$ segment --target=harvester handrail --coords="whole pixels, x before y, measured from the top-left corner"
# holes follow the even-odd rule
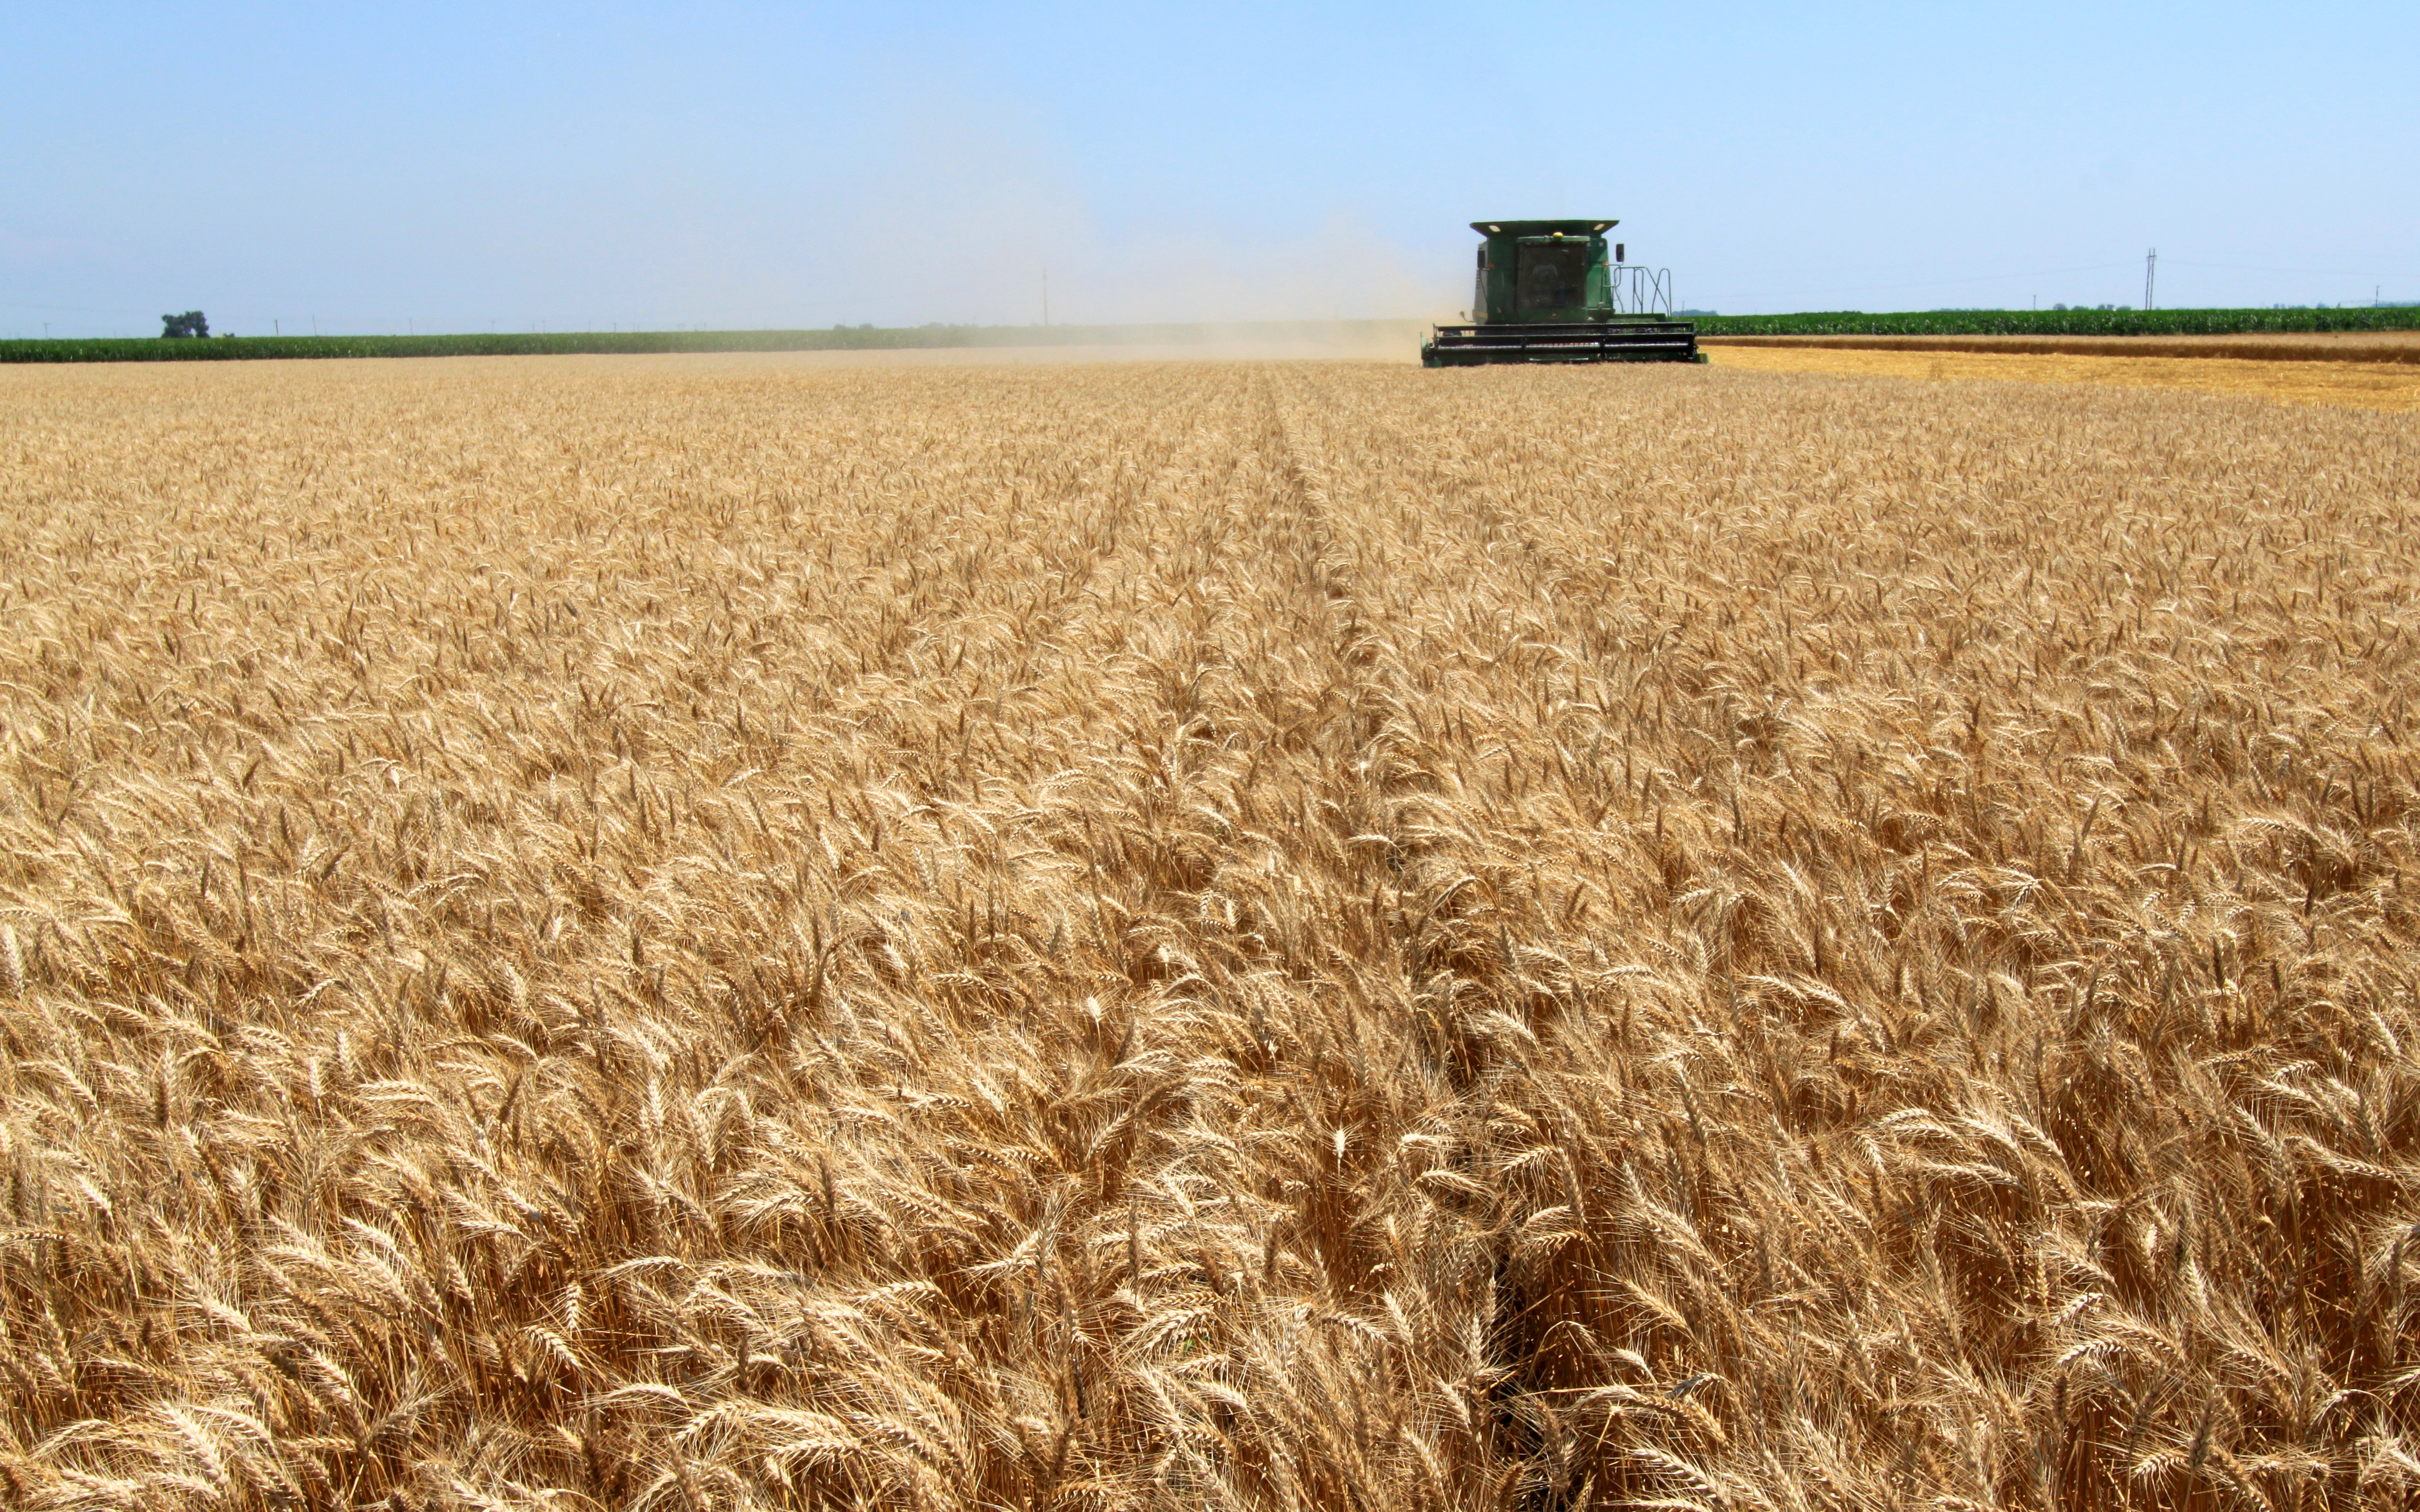
[[[1610,270],[1609,285],[1613,308],[1617,313],[1641,315],[1668,315],[1673,306],[1669,268],[1652,269],[1639,264],[1617,264]]]

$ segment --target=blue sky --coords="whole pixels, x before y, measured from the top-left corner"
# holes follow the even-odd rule
[[[1733,312],[2139,301],[2146,249],[2159,247],[2162,305],[2420,300],[2420,8],[2410,5],[1208,5],[15,6],[0,17],[0,334],[156,333],[160,312],[202,307],[220,330],[350,331],[1008,322],[1054,321],[1439,315],[1465,302],[1475,217],[1616,215],[1634,259],[1671,267],[1682,303]]]

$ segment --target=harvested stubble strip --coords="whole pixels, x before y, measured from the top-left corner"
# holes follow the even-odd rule
[[[2226,358],[2265,362],[2420,363],[2420,332],[2356,333],[2257,333],[2197,336],[1749,335],[1700,337],[1701,346],[1792,347],[2148,358]]]
[[[2012,354],[1938,349],[1889,350],[1845,347],[1723,346],[1709,349],[1710,362],[1718,369],[1880,378],[2184,390],[2274,402],[2391,410],[2420,410],[2420,364],[2244,361],[2233,358],[2098,357],[2052,352]]]

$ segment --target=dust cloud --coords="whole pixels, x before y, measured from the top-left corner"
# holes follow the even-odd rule
[[[810,324],[1064,326],[1204,323],[1226,327],[1208,345],[1256,354],[1269,347],[1391,346],[1395,336],[1311,330],[1311,323],[1450,320],[1467,298],[1465,270],[1453,260],[1416,259],[1346,208],[1332,208],[1295,230],[1243,229],[1197,216],[1178,224],[1138,216],[1096,201],[1032,122],[957,95],[906,96],[874,136],[875,148],[831,202],[802,208],[791,262],[798,281],[787,302]],[[1298,323],[1303,329],[1280,334],[1261,328],[1267,322]]]

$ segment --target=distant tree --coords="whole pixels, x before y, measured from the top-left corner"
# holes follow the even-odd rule
[[[197,309],[178,315],[165,315],[162,316],[163,322],[163,338],[208,337],[209,333],[205,314]]]

